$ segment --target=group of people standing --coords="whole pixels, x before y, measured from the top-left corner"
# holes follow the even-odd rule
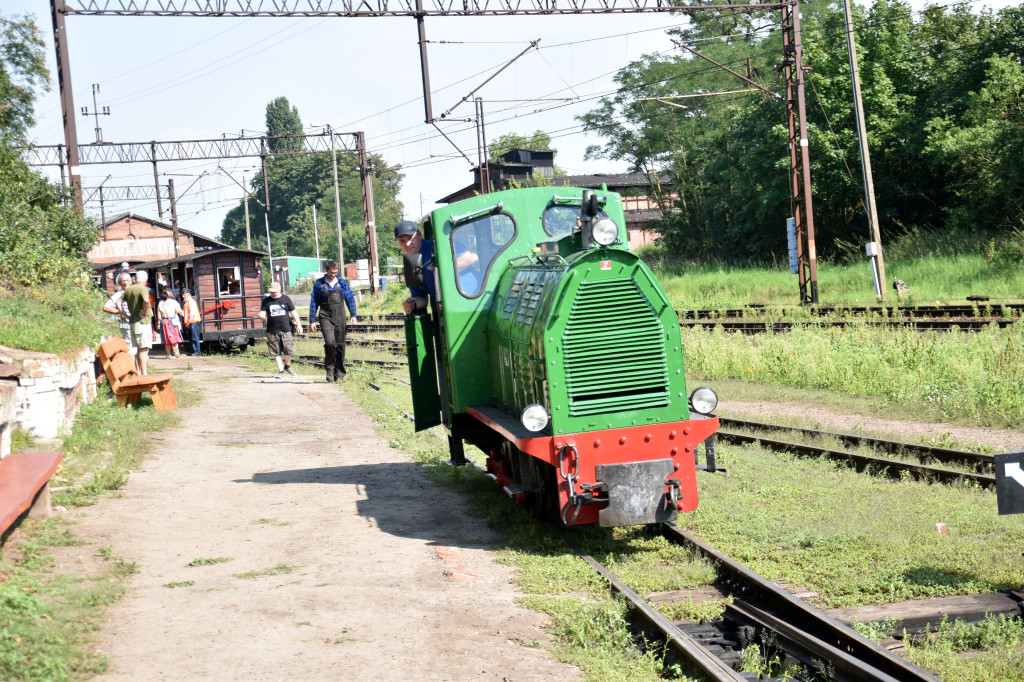
[[[167,357],[180,357],[179,345],[187,338],[190,344],[188,355],[200,356],[200,335],[199,324],[201,317],[198,305],[189,289],[179,288],[180,303],[170,289],[163,289],[157,304],[147,271],[138,271],[134,276],[124,267],[116,277],[117,289],[103,307],[104,311],[118,318],[122,338],[126,341],[129,353],[136,358],[136,369],[141,376],[147,374],[149,352],[154,342],[153,320],[155,316]]]

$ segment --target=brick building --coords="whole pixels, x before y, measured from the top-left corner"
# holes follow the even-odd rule
[[[649,187],[655,182],[665,185],[671,182],[667,176],[656,178],[643,173],[576,175],[555,176],[554,171],[554,151],[549,149],[513,149],[503,155],[501,162],[489,162],[487,172],[492,192],[507,189],[513,185],[532,186],[536,184],[535,178],[543,178],[544,183],[560,186],[599,189],[603,183],[609,190],[622,195],[629,245],[631,249],[657,240],[662,235],[647,226],[662,216],[662,210],[655,201],[648,196]],[[481,176],[484,171],[479,166],[471,170],[474,175],[474,183],[439,200],[439,203],[452,203],[477,195],[481,186]],[[676,198],[675,193],[670,193],[669,198]]]
[[[123,262],[128,262],[130,267],[145,262],[169,259],[211,249],[232,248],[218,241],[181,228],[175,230],[172,224],[132,213],[124,213],[107,218],[103,226],[102,241],[88,252],[87,256],[94,273],[94,279],[100,287],[111,293],[115,290],[113,278]]]

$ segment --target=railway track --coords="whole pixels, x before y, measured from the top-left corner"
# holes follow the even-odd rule
[[[733,444],[756,444],[769,449],[795,454],[800,456],[825,457],[850,463],[859,471],[886,471],[891,478],[907,475],[916,480],[926,480],[953,483],[970,480],[986,488],[994,488],[997,483],[993,474],[994,456],[965,451],[900,442],[862,436],[720,417],[721,428],[716,434],[717,440]],[[830,438],[852,447],[868,447],[885,454],[917,458],[919,462],[915,463],[887,457],[857,453],[844,450],[767,437],[762,434],[752,435],[729,430],[731,428],[759,432],[789,433],[796,437],[826,439]],[[394,361],[368,360],[350,362],[385,368],[393,368],[406,365],[404,343],[386,340],[349,341],[353,344],[376,347],[403,359]],[[293,361],[322,366],[322,359],[318,356],[294,356]],[[935,466],[928,462],[960,465],[974,470],[966,471]]]
[[[346,366],[351,365],[365,365],[384,368],[393,368],[405,366],[407,364],[401,361],[361,360],[350,360],[346,360]],[[324,365],[322,356],[297,355],[292,357],[292,361],[314,366],[323,367]]]
[[[741,650],[753,644],[778,649],[801,664],[807,672],[803,679],[828,679],[840,682],[869,681],[937,681],[934,676],[867,638],[718,551],[671,523],[661,523],[657,527],[667,540],[695,552],[715,565],[719,572],[719,583],[735,600],[726,607],[723,620],[712,624],[674,623],[660,613],[610,570],[571,540],[562,529],[551,525],[551,530],[606,579],[614,590],[627,600],[648,629],[657,632],[688,671],[717,681],[758,679],[755,675],[737,673],[733,668]]]
[[[836,433],[720,417],[721,429],[715,434],[718,440],[736,444],[756,444],[774,450],[788,452],[802,456],[826,457],[851,463],[859,470],[885,470],[894,479],[906,474],[918,480],[934,480],[947,483],[970,480],[986,488],[996,487],[995,476],[982,473],[994,469],[994,457],[973,452],[927,446],[840,433]],[[886,454],[916,457],[921,461],[917,464],[895,459],[776,439],[730,431],[729,427],[758,432],[779,432],[807,438],[832,438],[852,447],[869,447]],[[932,461],[963,465],[973,468],[975,472],[962,471],[934,466],[926,463]]]
[[[1024,323],[1024,318],[1012,317],[1009,318],[950,318],[932,319],[910,318],[869,319],[819,319],[794,321],[731,319],[687,319],[680,322],[681,328],[699,328],[711,330],[720,327],[727,331],[755,334],[770,331],[788,331],[796,328],[815,327],[845,328],[850,327],[910,328],[919,331],[949,331],[956,329],[966,332],[976,332],[995,324],[1000,330],[1018,323]],[[404,330],[404,325],[388,321],[348,325],[349,333],[396,332]],[[303,334],[299,338],[316,338],[315,335]]]
[[[808,314],[814,316],[837,316],[851,315],[864,316],[873,315],[891,318],[901,317],[918,319],[925,318],[983,318],[1020,317],[1024,316],[1024,304],[993,304],[982,303],[944,306],[828,306],[802,307],[797,309],[801,315]],[[784,315],[794,311],[786,308],[770,309],[763,305],[751,304],[744,308],[726,309],[702,309],[681,311],[678,316],[683,320],[720,319],[732,319],[764,314],[768,310],[777,315]]]
[[[682,328],[692,328],[713,329],[720,326],[725,330],[750,334],[763,333],[769,331],[788,331],[792,329],[811,326],[839,328],[856,327],[897,327],[910,328],[920,331],[936,330],[941,331],[949,331],[953,329],[970,332],[979,331],[995,323],[1001,329],[1023,321],[1019,318],[960,319],[910,319],[894,318],[883,320],[830,320],[826,319],[799,321],[709,320],[687,320],[679,323]]]
[[[646,637],[654,634],[687,672],[717,681],[765,679],[750,673],[737,673],[742,649],[757,644],[770,654],[781,652],[787,660],[799,662],[807,673],[789,679],[811,680],[828,679],[840,682],[867,681],[937,681],[936,677],[861,635],[843,623],[754,572],[671,523],[662,523],[656,527],[667,540],[698,554],[716,566],[719,573],[718,586],[734,600],[726,607],[721,620],[711,623],[672,622],[613,572],[574,542],[562,528],[551,524],[550,530],[605,578],[613,589],[630,603],[636,618],[643,623]],[[853,445],[867,445],[952,462],[988,466],[992,457],[974,453],[902,443],[846,434],[835,434],[805,429],[787,429],[806,435],[827,435]],[[724,425],[748,428],[787,428],[758,422],[724,419]],[[368,381],[371,389],[411,421],[415,418],[385,395],[380,386]],[[470,460],[470,464],[488,475],[484,467]],[[385,374],[388,378],[404,384],[404,379]],[[1010,610],[1014,609],[1014,600],[1007,598]]]

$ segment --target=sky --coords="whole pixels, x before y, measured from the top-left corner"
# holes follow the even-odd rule
[[[416,22],[411,18],[275,18],[95,17],[72,15],[66,19],[75,110],[111,110],[97,121],[105,142],[149,142],[263,134],[267,102],[283,95],[296,107],[308,132],[319,132],[311,123],[328,123],[341,132],[365,131],[368,150],[401,167],[405,176],[400,196],[406,217],[415,219],[434,208],[436,200],[472,182],[471,163],[433,127],[425,124]],[[557,165],[570,174],[626,172],[625,166],[604,160],[584,161],[585,148],[602,140],[582,133],[575,117],[594,109],[600,97],[614,92],[613,74],[643,54],[666,53],[674,49],[664,29],[684,25],[685,17],[662,13],[555,17],[426,17],[434,116],[449,109],[536,39],[540,49],[532,49],[475,94],[484,98],[487,141],[506,133],[528,134],[540,128],[552,136]],[[180,226],[216,239],[225,215],[242,198],[240,183],[258,169],[259,159],[161,163],[161,185],[174,178]],[[53,88],[38,99],[31,141],[39,145],[64,144],[49,7],[47,0],[6,0],[3,15],[34,14],[45,35]],[[153,185],[151,164],[82,165],[83,186]],[[477,157],[475,125],[448,121],[440,127],[475,165]],[[127,211],[156,218],[156,202],[105,203],[106,216]],[[78,114],[79,144],[95,142],[96,119]],[[473,118],[472,101],[452,110],[451,118]],[[1019,3],[996,0],[977,3],[996,8]],[[87,202],[85,212],[99,218],[99,203]],[[42,171],[59,180],[57,168]],[[94,105],[93,84],[100,86]]]

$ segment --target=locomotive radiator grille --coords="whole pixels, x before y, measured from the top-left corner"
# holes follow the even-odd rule
[[[584,416],[628,409],[639,409],[668,406],[670,395],[664,330],[653,309],[635,282],[630,277],[581,283],[569,315],[562,341],[570,416]]]

